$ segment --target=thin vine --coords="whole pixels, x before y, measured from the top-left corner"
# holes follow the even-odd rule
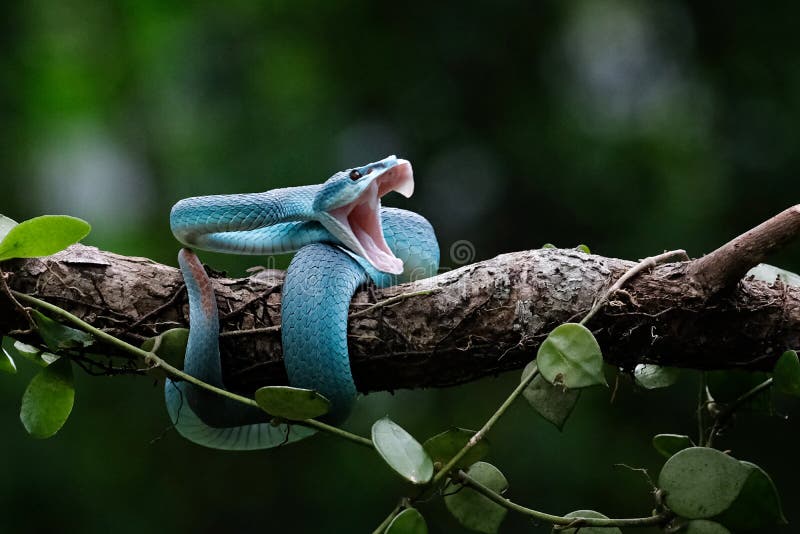
[[[12,294],[20,300],[34,305],[39,308],[46,310],[68,321],[94,336],[123,351],[143,359],[152,369],[159,368],[163,370],[171,377],[188,382],[222,396],[252,407],[260,408],[254,399],[248,398],[204,382],[176,368],[151,351],[146,351],[117,338],[89,324],[66,310],[32,296],[12,290]],[[374,447],[372,441],[334,426],[313,419],[299,420],[291,423],[308,427],[343,438],[354,443],[372,448]]]

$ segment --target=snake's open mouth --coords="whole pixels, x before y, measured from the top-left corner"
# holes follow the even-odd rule
[[[413,173],[410,162],[398,158],[396,164],[386,169],[378,169],[371,171],[377,174],[356,199],[349,203],[329,211],[329,213],[341,226],[350,239],[345,239],[345,244],[367,260],[379,271],[400,275],[403,271],[403,261],[397,258],[388,246],[384,237],[380,214],[380,198],[392,191],[396,191],[407,197],[412,196],[414,188]],[[370,178],[367,173],[364,178]]]

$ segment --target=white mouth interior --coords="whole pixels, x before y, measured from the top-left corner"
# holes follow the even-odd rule
[[[391,191],[396,191],[409,198],[414,190],[413,174],[410,163],[404,160],[398,160],[398,164],[379,175],[354,201],[329,212],[354,238],[361,249],[354,251],[364,256],[377,270],[393,274],[402,274],[404,262],[395,256],[386,243],[383,233],[380,215],[380,198]]]

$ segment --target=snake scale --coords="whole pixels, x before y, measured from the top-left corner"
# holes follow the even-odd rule
[[[410,162],[390,156],[381,161],[337,172],[322,184],[276,189],[261,193],[205,196],[182,199],[172,207],[170,221],[172,232],[187,247],[234,254],[265,255],[297,251],[288,268],[282,292],[281,324],[284,361],[291,386],[316,390],[331,401],[331,410],[325,417],[326,422],[337,423],[347,418],[357,394],[350,367],[347,343],[347,319],[350,300],[358,287],[370,280],[379,288],[434,275],[438,269],[439,249],[432,226],[425,218],[411,211],[381,207],[381,197],[394,190],[409,198],[415,186]],[[168,380],[165,389],[166,408],[179,434],[193,442],[216,449],[237,450],[265,449],[307,437],[315,431],[302,426],[271,425],[268,414],[185,382]],[[190,330],[183,370],[208,384],[224,388],[219,351],[219,320],[213,287],[199,259],[189,248],[183,248],[178,258],[189,296]]]

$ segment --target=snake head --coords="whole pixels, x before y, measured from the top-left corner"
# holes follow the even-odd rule
[[[388,247],[383,232],[380,211],[380,199],[389,192],[396,191],[408,198],[412,195],[414,189],[413,172],[409,161],[390,156],[377,162],[338,172],[326,181],[314,198],[313,207],[316,217],[344,246],[365,259],[379,271],[394,274],[403,273],[403,263]]]

